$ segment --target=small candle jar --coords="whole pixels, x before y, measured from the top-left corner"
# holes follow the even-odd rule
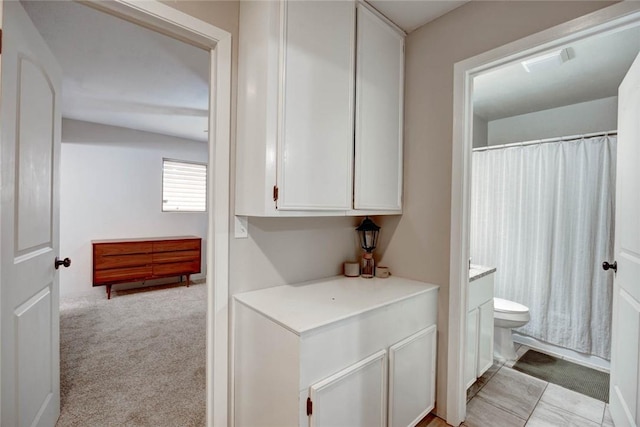
[[[363,256],[362,263],[361,273],[361,277],[366,278],[370,278],[374,277],[375,268],[374,267],[374,261],[372,253],[365,252]]]
[[[385,266],[377,266],[375,270],[375,277],[380,278],[388,278],[390,273],[389,272],[389,268]]]
[[[360,274],[360,264],[356,261],[354,262],[345,262],[344,265],[344,275],[348,277],[358,277]]]

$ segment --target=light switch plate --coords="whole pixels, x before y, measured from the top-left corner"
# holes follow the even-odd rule
[[[235,216],[234,227],[234,237],[237,239],[241,239],[248,238],[248,216]]]

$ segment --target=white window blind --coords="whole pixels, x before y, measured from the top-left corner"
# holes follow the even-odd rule
[[[179,212],[205,212],[207,204],[206,199],[207,166],[203,164],[163,159],[163,184],[162,207],[162,211]]]

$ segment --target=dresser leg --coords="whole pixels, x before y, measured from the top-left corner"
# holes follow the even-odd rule
[[[108,299],[112,298],[111,297],[111,286],[113,285],[106,285],[106,290]]]
[[[189,287],[190,283],[190,274],[187,274],[186,277],[187,278],[186,282],[186,286]]]

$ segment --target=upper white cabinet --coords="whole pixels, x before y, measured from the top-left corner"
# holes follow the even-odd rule
[[[354,3],[346,1],[338,2],[288,1],[282,3],[284,25],[282,50],[283,60],[283,76],[281,87],[280,135],[278,149],[278,181],[279,195],[276,206],[281,210],[342,210],[350,208],[353,153],[350,142],[353,134],[353,100],[354,82],[352,71],[354,67],[355,15]]]
[[[366,6],[352,1],[286,1],[241,2],[238,71],[238,113],[236,167],[236,214],[254,216],[348,215],[400,213],[402,188],[402,111],[404,48],[403,35]]]
[[[404,36],[391,27],[373,12],[365,7],[359,7],[357,15],[357,46],[355,156],[354,209],[381,209],[400,210],[402,190],[402,151],[404,52]]]

